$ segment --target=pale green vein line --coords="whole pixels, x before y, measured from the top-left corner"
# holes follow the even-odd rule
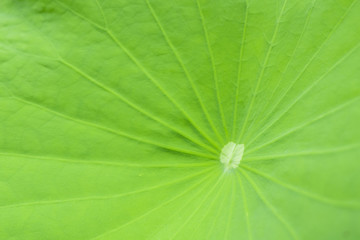
[[[231,201],[229,209],[230,209],[228,219],[225,230],[224,239],[229,239],[229,235],[230,227],[233,222],[232,219],[233,213],[232,209],[234,209],[235,201],[235,192],[236,190],[234,182],[234,178],[231,178],[232,182],[231,195]]]
[[[209,180],[209,182],[202,187],[199,191],[196,192],[196,194],[192,194],[192,197],[188,200],[179,208],[171,214],[172,215],[168,217],[167,220],[168,223],[173,221],[174,218],[176,218],[175,222],[183,212],[188,207],[192,205],[189,203],[194,203],[195,199],[196,199],[200,198],[201,194],[201,193],[205,191],[207,187],[211,185],[211,180]],[[152,234],[152,236],[148,238],[151,239],[156,239],[153,237],[157,235],[163,230],[167,231],[169,230],[166,225],[164,228],[160,228]],[[210,175],[209,177],[206,179],[210,179]]]
[[[320,201],[320,202],[332,205],[343,207],[359,208],[360,206],[360,202],[356,202],[348,201],[345,202],[332,199],[322,196],[306,191],[277,179],[268,175],[263,172],[254,169],[245,165],[241,165],[241,167],[258,175],[275,183],[281,186],[298,194],[314,200]]]
[[[198,211],[199,211],[203,204],[209,197],[213,192],[219,183],[223,178],[224,174],[224,171],[221,175],[210,190],[209,190],[208,194],[204,196],[202,201],[201,202],[193,212],[189,216],[184,222],[181,226],[178,227],[177,231],[175,231],[175,232],[171,238],[171,240],[176,238],[176,237],[179,233],[190,221]]]
[[[115,96],[121,100],[123,102],[132,108],[144,115],[166,127],[171,130],[177,133],[187,139],[209,151],[215,153],[213,154],[217,154],[216,150],[201,142],[195,139],[179,129],[178,129],[174,127],[170,124],[160,118],[149,112],[144,109],[128,99],[118,92],[111,89],[95,79],[77,67],[70,63],[64,59],[60,58],[59,62],[63,64],[79,74],[84,77],[89,81],[107,92]]]
[[[181,59],[180,55],[170,39],[160,21],[154,9],[151,5],[149,1],[150,0],[146,0],[147,5],[150,10],[150,11],[163,35],[167,43],[172,50],[175,56],[183,70],[186,76],[189,81],[194,92],[209,123],[211,127],[223,145],[224,141],[222,137],[215,126],[205,106],[203,99],[202,99],[198,90],[188,70],[185,66],[185,65]]]
[[[207,176],[200,181],[188,188],[184,191],[172,198],[162,203],[148,211],[136,218],[121,225],[113,229],[94,237],[95,238],[91,238],[91,240],[99,239],[114,233],[127,226],[133,223],[142,219],[153,212],[180,198],[188,193],[193,189],[200,185],[207,180],[210,176],[211,175]],[[202,190],[201,188],[200,192]]]
[[[320,120],[345,108],[360,99],[360,96],[357,97],[335,107],[324,113],[323,113],[316,117],[299,125],[292,128],[282,133],[278,136],[263,144],[262,144],[257,147],[252,148],[246,153],[249,154],[260,149],[278,141],[279,140],[297,131],[302,129],[307,126]]]
[[[54,161],[64,163],[74,164],[87,165],[113,166],[121,167],[138,168],[177,168],[200,167],[204,167],[214,165],[214,161],[202,163],[188,163],[176,164],[178,163],[170,164],[155,164],[149,165],[145,164],[127,163],[128,162],[122,163],[117,162],[99,161],[89,161],[72,159],[64,158],[59,158],[43,156],[31,155],[11,153],[6,153],[0,152],[0,156],[8,157],[23,158],[35,160],[46,161]]]
[[[299,48],[301,42],[306,32],[314,7],[316,0],[314,0],[309,10],[308,11],[304,25],[301,33],[298,39],[295,47],[288,62],[287,63],[281,78],[277,83],[277,84],[268,101],[266,101],[266,103],[263,109],[267,109],[269,104],[271,103],[271,99],[272,99],[275,93],[278,89],[280,85],[280,83],[284,80],[285,74],[288,70],[291,65],[292,61],[296,58],[294,58],[295,54]],[[270,115],[265,115],[267,116],[261,118],[266,119]],[[244,140],[244,142],[249,142],[246,140]],[[272,111],[273,110],[270,110],[270,114]],[[263,119],[262,123],[264,121]],[[278,104],[273,104],[276,105]]]
[[[205,20],[200,3],[198,0],[194,0],[196,1],[199,12],[200,17],[206,41],[210,56],[210,59],[213,71],[215,85],[216,91],[217,100],[221,117],[225,133],[225,136],[228,137],[228,132],[226,123],[225,118],[224,112],[221,101],[220,96],[220,92],[218,80],[218,77],[215,65],[214,56],[211,46],[207,28],[206,28],[205,24]]]
[[[246,173],[246,172],[240,169],[239,170],[245,177],[252,186],[260,198],[271,211],[273,214],[284,226],[294,239],[299,239],[299,238],[294,230],[290,225],[289,223],[284,220],[284,219],[272,205],[265,197],[255,183]]]
[[[67,5],[58,0],[53,0],[61,6],[66,10],[69,10],[71,13],[84,20],[101,30],[106,31],[107,28],[103,26],[102,26],[95,22],[83,15],[82,15],[76,11],[72,9]],[[106,19],[104,14],[103,16],[104,17],[104,21],[106,24]],[[100,4],[99,6],[101,6]]]
[[[151,74],[144,68],[141,64],[132,54],[114,35],[110,30],[106,30],[109,35],[114,41],[129,57],[142,71],[155,86],[174,104],[186,118],[208,142],[212,144],[215,148],[220,149],[219,145],[204,132],[201,128],[189,115],[168,93]]]
[[[252,235],[250,222],[249,217],[249,209],[247,203],[245,191],[244,186],[239,173],[237,172],[236,172],[240,187],[241,191],[241,195],[242,195],[243,202],[245,214],[245,218],[247,229],[249,240],[252,240]]]
[[[245,46],[246,36],[246,31],[248,18],[248,14],[249,10],[248,11],[249,6],[248,5],[247,0],[245,2],[246,6],[245,13],[244,21],[244,25],[242,33],[242,38],[239,56],[238,75],[236,89],[236,94],[234,106],[234,114],[232,132],[232,139],[236,138],[236,133],[237,117],[238,103],[240,86],[240,82],[242,70],[242,66],[244,50]]]
[[[102,6],[98,0],[95,0],[95,1],[97,5],[100,10],[103,20],[104,20],[105,28],[108,28],[108,24],[107,19],[105,16],[104,11]]]
[[[354,149],[358,149],[360,147],[360,143],[356,144],[351,144],[346,146],[336,147],[328,149],[317,150],[315,151],[310,151],[298,152],[281,154],[273,155],[258,156],[252,157],[247,157],[242,160],[244,162],[249,162],[267,160],[272,160],[281,158],[292,157],[302,156],[319,155],[342,152]]]
[[[240,135],[237,141],[238,143],[241,141],[246,128],[251,111],[255,101],[256,96],[258,92],[260,85],[261,82],[265,72],[272,50],[274,46],[280,24],[284,11],[287,1],[288,0],[284,0],[280,13],[275,26],[273,35],[269,45],[268,50],[266,54],[265,59],[260,72],[255,89],[251,99],[250,105],[247,112],[243,125],[241,129]]]
[[[354,0],[345,13],[340,19],[337,23],[332,29],[326,38],[322,43],[318,49],[312,56],[305,66],[295,78],[290,85],[275,104],[273,106],[271,110],[264,119],[264,121],[271,115],[276,108],[281,102],[287,94],[301,77],[305,72],[306,70],[315,59],[327,42],[338,28],[344,20],[345,18],[348,14],[357,1],[355,0]],[[249,142],[252,143],[260,136],[266,131],[282,117],[291,107],[291,104],[290,107],[286,110],[281,113],[279,117],[272,121],[263,128],[263,129]],[[330,71],[327,71],[321,78],[326,76]],[[333,69],[336,64],[337,66],[337,63],[336,63],[329,69]]]
[[[56,58],[43,55],[39,55],[31,53],[24,52],[11,46],[4,45],[0,43],[0,46],[4,49],[6,53],[12,52],[14,54],[23,55],[21,56],[37,58],[42,59],[50,60],[54,61],[57,60]]]
[[[72,65],[60,56],[59,53],[55,53],[58,57],[58,59],[54,59],[66,65],[76,71],[83,76],[90,80],[99,87],[119,97],[119,99],[123,101],[131,107],[152,119],[156,121],[155,118],[160,121],[159,123],[168,125],[166,127],[173,128],[172,130],[191,141],[195,140],[192,138],[188,138],[186,133],[185,135],[183,134],[181,130],[175,131],[175,129],[177,129],[158,118],[130,101],[123,96],[97,81],[90,76],[86,74],[82,71],[73,65]],[[107,29],[105,29],[83,16],[74,11],[70,8],[62,3],[56,0],[55,1],[59,4],[66,9],[67,9],[77,16],[83,19],[93,25],[100,28],[105,31]],[[202,143],[199,145],[200,142],[197,141],[193,143],[195,143],[213,153],[217,155],[219,155],[217,151]],[[56,49],[54,45],[50,39],[45,36],[42,36],[46,39],[47,39],[54,49]],[[39,34],[43,35],[40,31]],[[35,30],[37,31],[36,27]]]
[[[172,98],[168,93],[158,82],[142,64],[138,60],[120,41],[112,32],[109,28],[106,28],[94,22],[82,15],[72,9],[68,6],[55,0],[57,2],[63,7],[68,10],[75,15],[82,19],[86,21],[97,28],[104,31],[114,42],[130,59],[144,74],[162,93],[165,97],[169,99],[172,104],[179,110],[199,133],[210,143],[219,150],[221,149],[218,144],[201,129],[198,125],[189,115],[179,104],[179,103]]]
[[[133,140],[162,148],[177,152],[182,153],[209,158],[213,159],[216,158],[214,155],[211,155],[203,153],[191,151],[185,149],[181,149],[176,147],[166,145],[146,139],[131,135],[124,132],[116,131],[97,124],[74,118],[59,112],[53,110],[43,106],[27,100],[17,97],[12,97],[16,100],[25,104],[30,105],[37,108],[47,112],[52,113],[52,114],[79,124],[82,125],[91,127],[119,136]]]
[[[220,195],[222,188],[225,184],[225,181],[223,181],[219,189],[219,191],[217,191],[215,195],[212,199],[213,199],[205,211],[202,215],[203,215],[200,220],[196,221],[199,222],[201,224],[204,220],[209,214],[211,210],[212,210],[215,203],[218,199]],[[200,228],[200,226],[197,226],[196,229],[191,235],[189,233],[189,239],[195,239],[194,236],[199,232]]]
[[[223,197],[221,202],[217,209],[217,213],[213,216],[213,221],[210,228],[209,227],[208,233],[205,239],[211,239],[212,232],[214,231],[216,223],[219,220],[220,216],[221,212],[222,214],[222,208],[224,208],[224,206],[226,198],[224,197]]]
[[[157,185],[138,190],[133,191],[124,193],[117,194],[105,196],[94,196],[74,198],[66,199],[54,200],[50,200],[30,202],[19,203],[7,205],[4,205],[0,206],[0,209],[23,207],[31,206],[46,205],[60,204],[72,202],[90,201],[97,200],[106,200],[124,197],[127,196],[149,191],[157,189],[168,186],[188,180],[197,177],[202,174],[209,173],[215,169],[213,168],[209,168],[207,169],[199,172],[195,174],[188,175],[185,177]]]

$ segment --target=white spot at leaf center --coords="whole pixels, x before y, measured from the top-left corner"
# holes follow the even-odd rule
[[[229,142],[223,147],[220,156],[220,161],[223,165],[224,164],[226,170],[233,168],[237,168],[243,156],[244,152],[244,144],[236,144],[233,142]]]

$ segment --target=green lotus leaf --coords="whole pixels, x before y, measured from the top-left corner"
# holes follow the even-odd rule
[[[93,240],[97,239],[122,240],[192,240],[288,240],[358,240],[360,236],[360,3],[355,0],[88,0],[1,0],[0,5],[0,240]]]

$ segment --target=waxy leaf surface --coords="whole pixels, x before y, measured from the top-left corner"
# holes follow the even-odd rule
[[[214,239],[255,240],[323,240],[360,240],[360,0],[86,0],[1,0],[0,5],[0,240],[85,240],[89,239],[164,240]],[[231,142],[245,145],[240,163],[225,169],[220,160],[221,149]],[[228,148],[228,163],[236,159]]]

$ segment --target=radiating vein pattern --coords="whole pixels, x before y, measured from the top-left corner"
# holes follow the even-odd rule
[[[197,0],[168,1],[160,0],[28,0],[2,0],[0,4],[0,239],[56,239],[85,240],[90,239],[209,240],[350,239],[360,239],[358,223],[360,219],[360,137],[360,0],[303,0],[225,0],[219,1]]]

